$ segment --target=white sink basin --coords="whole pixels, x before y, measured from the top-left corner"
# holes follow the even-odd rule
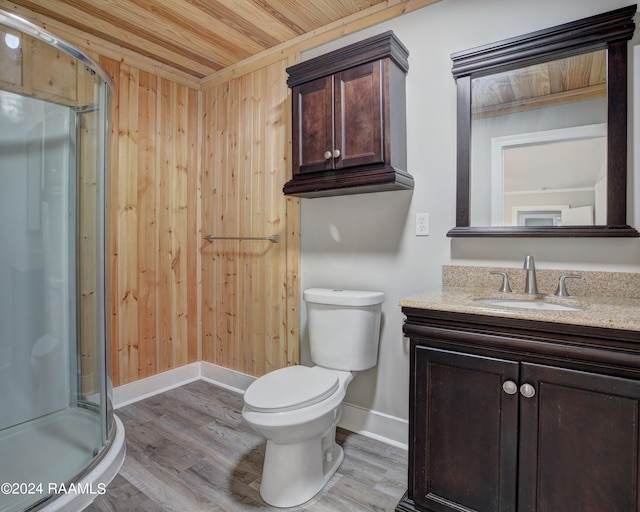
[[[537,310],[556,311],[580,311],[584,309],[580,307],[561,304],[539,300],[515,299],[509,299],[483,298],[481,299],[474,299],[475,302],[502,307],[511,307],[516,308]]]

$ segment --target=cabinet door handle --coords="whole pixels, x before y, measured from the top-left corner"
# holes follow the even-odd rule
[[[341,156],[341,153],[339,149],[335,149],[333,152],[333,156],[335,160]]]
[[[526,383],[522,385],[521,384],[520,391],[521,393],[524,397],[528,398],[532,398],[535,394],[535,388],[530,384]]]
[[[326,152],[325,150],[324,157],[327,161],[328,160],[332,157],[332,152],[328,150]]]
[[[518,388],[516,383],[512,380],[508,380],[503,383],[502,387],[503,391],[510,395],[517,393]]]

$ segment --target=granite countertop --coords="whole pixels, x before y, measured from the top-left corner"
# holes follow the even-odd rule
[[[494,316],[530,320],[635,331],[640,331],[640,298],[617,297],[580,296],[565,298],[561,298],[551,295],[541,294],[534,296],[517,293],[503,293],[480,287],[443,286],[444,287],[426,291],[402,300],[398,303],[403,307]],[[562,311],[538,310],[492,305],[475,301],[482,298],[498,299],[535,300],[543,299],[548,302],[582,308],[578,310]]]

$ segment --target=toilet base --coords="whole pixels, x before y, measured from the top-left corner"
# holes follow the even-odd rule
[[[278,444],[272,441],[267,441],[260,493],[263,500],[270,505],[283,508],[297,506],[309,500],[323,488],[336,471],[344,459],[344,453],[342,447],[335,442],[335,425],[325,435],[294,444]]]

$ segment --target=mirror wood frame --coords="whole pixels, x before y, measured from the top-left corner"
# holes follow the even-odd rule
[[[450,55],[453,62],[452,73],[457,83],[457,193],[456,226],[446,234],[450,237],[638,237],[640,233],[626,224],[627,194],[627,43],[633,35],[635,28],[633,18],[637,9],[636,4],[623,8],[457,53]],[[470,226],[471,112],[471,84],[473,78],[483,76],[605,48],[607,52],[607,224],[590,226],[516,226]]]

